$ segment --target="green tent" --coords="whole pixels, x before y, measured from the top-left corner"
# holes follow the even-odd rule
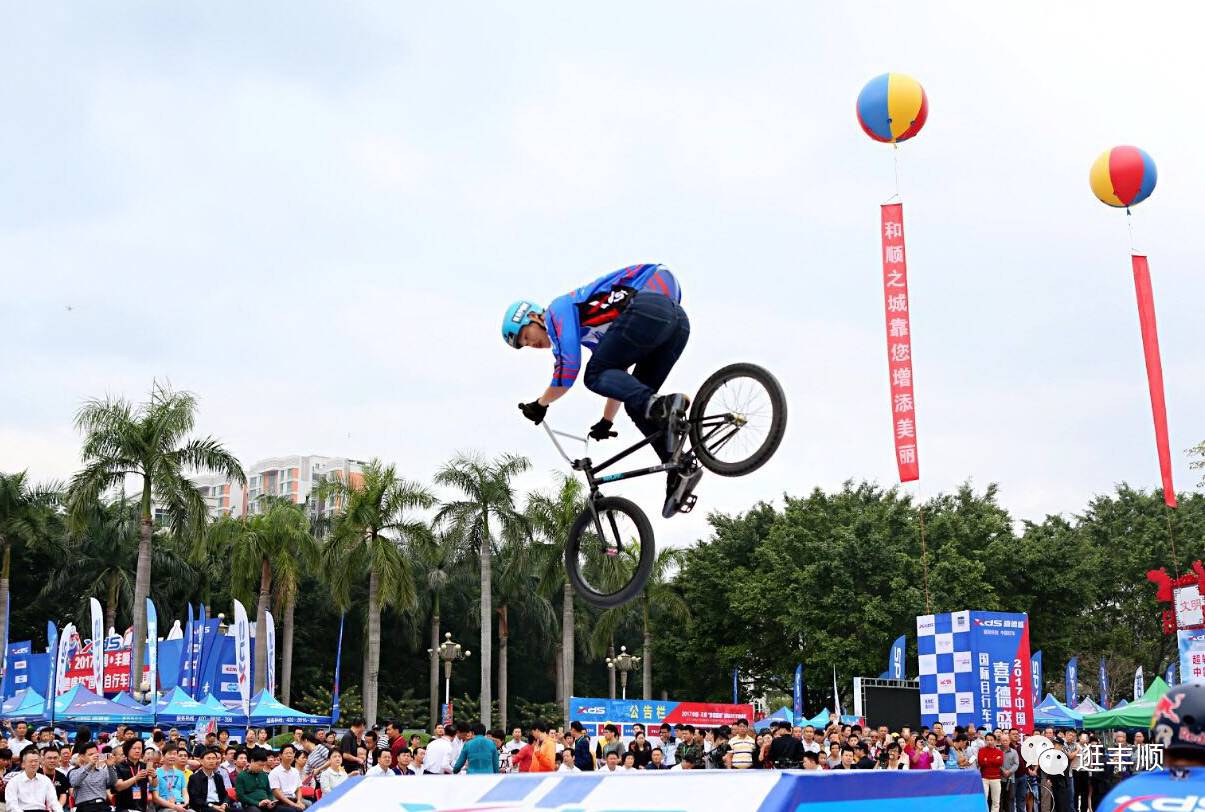
[[[1084,716],[1083,729],[1141,728],[1149,728],[1157,703],[1170,688],[1161,677],[1156,677],[1140,699],[1122,707]]]

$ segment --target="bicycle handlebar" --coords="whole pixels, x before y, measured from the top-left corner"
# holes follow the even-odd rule
[[[588,451],[588,447],[589,437],[581,437],[552,429],[547,420],[543,420],[540,424],[544,429],[553,443],[557,450],[570,466],[576,467],[578,461],[570,458],[557,439],[557,435],[578,441],[583,443],[584,448]]]

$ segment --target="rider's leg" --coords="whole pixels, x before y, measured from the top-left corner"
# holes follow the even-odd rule
[[[689,332],[689,321],[679,305],[667,296],[643,292],[636,296],[607,332],[593,352],[584,372],[583,380],[587,388],[598,394],[622,401],[628,414],[641,432],[647,437],[659,428],[647,415],[649,403],[684,348]],[[668,459],[668,452],[664,449],[656,449],[663,460]],[[633,375],[628,370],[634,366],[644,375]]]

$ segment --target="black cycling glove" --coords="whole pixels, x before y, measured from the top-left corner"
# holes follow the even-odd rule
[[[548,407],[540,404],[537,400],[526,404],[520,403],[518,407],[525,417],[537,425],[541,423],[546,415]]]
[[[600,441],[619,436],[618,433],[612,430],[613,426],[613,421],[603,418],[591,427],[589,431],[589,436],[593,439]]]

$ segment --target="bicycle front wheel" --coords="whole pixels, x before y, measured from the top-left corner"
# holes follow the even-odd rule
[[[570,531],[565,550],[565,565],[570,584],[582,599],[598,608],[610,608],[622,605],[635,598],[644,589],[654,562],[655,552],[654,534],[647,516],[634,502],[620,497],[603,497],[594,500],[579,514]]]

